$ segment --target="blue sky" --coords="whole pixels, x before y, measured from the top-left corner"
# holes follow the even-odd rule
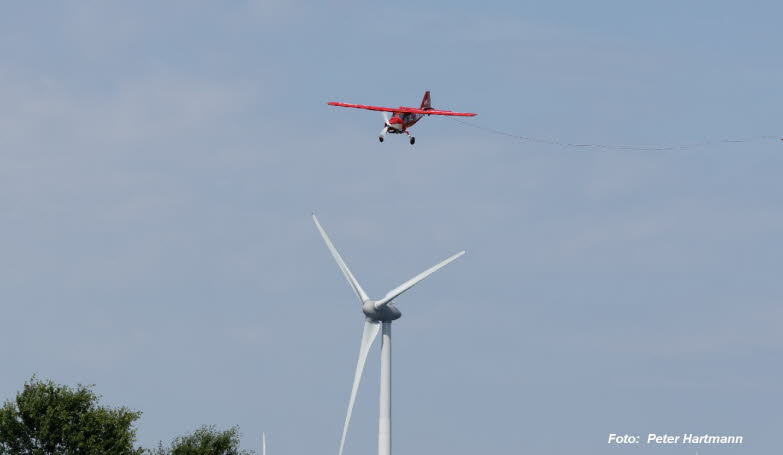
[[[652,145],[782,133],[781,7],[775,2],[552,2],[402,2],[371,6],[362,2],[240,1],[227,5],[213,2],[5,5],[0,16],[0,261],[2,309],[0,399],[10,398],[33,373],[64,383],[95,383],[108,402],[143,410],[138,439],[147,447],[204,424],[241,425],[244,447],[257,448],[261,431],[267,431],[271,455],[336,452],[361,334],[361,312],[308,216],[314,210],[364,287],[375,297],[463,247],[469,253],[399,299],[403,318],[394,325],[394,448],[397,453],[626,453],[631,448],[606,448],[607,433],[703,432],[743,434],[747,441],[740,449],[702,448],[701,453],[771,453],[778,445],[783,311],[780,306],[783,146],[773,141],[713,146],[677,152],[633,152],[569,149],[517,141],[433,117],[415,126],[416,147],[397,136],[378,144],[379,114],[327,107],[327,101],[414,106],[431,89],[434,107],[479,112],[474,123],[518,134],[582,142]],[[378,353],[371,353],[346,448],[347,455],[376,450]],[[655,453],[693,453],[689,447],[633,447]]]

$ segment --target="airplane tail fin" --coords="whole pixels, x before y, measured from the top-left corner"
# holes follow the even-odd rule
[[[421,106],[420,109],[432,109],[431,105],[430,92],[431,91],[426,91],[422,100]]]

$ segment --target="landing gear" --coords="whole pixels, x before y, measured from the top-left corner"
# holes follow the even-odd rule
[[[410,144],[413,145],[415,142],[415,137],[411,136],[411,134],[406,130],[404,130],[405,134],[408,135]]]
[[[384,137],[383,136],[379,136],[378,138],[379,142],[383,143],[382,142],[384,141]]]

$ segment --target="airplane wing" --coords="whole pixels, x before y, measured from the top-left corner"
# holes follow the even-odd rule
[[[364,105],[343,103],[337,102],[329,102],[328,105],[343,107],[355,108],[368,110],[390,112],[399,112],[398,108],[393,108],[372,106]]]
[[[379,111],[398,113],[408,113],[432,115],[461,116],[475,116],[478,114],[472,113],[455,112],[446,110],[430,109],[423,109],[407,107],[403,107],[393,108],[344,103],[336,102],[329,102],[328,105],[361,109]]]

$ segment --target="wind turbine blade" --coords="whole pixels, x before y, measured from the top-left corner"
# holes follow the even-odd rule
[[[359,385],[370,348],[378,334],[380,327],[380,323],[368,320],[365,320],[362,338],[359,355],[350,397],[347,413],[344,424],[338,455],[342,455],[346,437]]]
[[[353,289],[360,301],[363,302],[369,299],[367,295],[351,272],[339,253],[322,227],[314,213],[312,215],[313,220],[327,246],[342,272],[345,277]]]
[[[387,293],[385,297],[375,303],[375,308],[380,308],[387,304],[395,298],[412,287],[419,282],[436,271],[463,255],[466,254],[464,250],[456,254],[430,268],[400,285]]]

